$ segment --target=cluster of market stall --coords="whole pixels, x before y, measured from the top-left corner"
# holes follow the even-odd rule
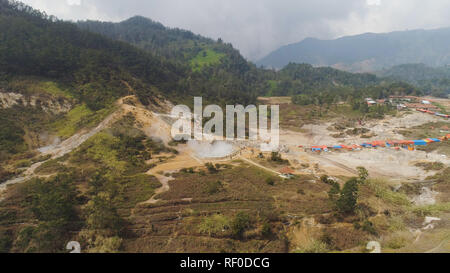
[[[398,150],[403,148],[411,151],[415,150],[416,146],[425,146],[431,143],[438,143],[444,141],[448,141],[450,138],[450,134],[446,134],[448,135],[438,138],[429,138],[418,140],[394,140],[376,141],[366,142],[361,144],[345,145],[322,145],[309,147],[299,146],[299,148],[303,148],[310,151],[315,152],[338,150],[347,150],[351,151],[356,150],[361,150],[365,148],[379,148],[377,147],[386,148],[390,148]]]

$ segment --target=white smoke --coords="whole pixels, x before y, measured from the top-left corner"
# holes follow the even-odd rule
[[[194,140],[190,140],[189,142],[188,140],[188,146],[194,151],[196,155],[202,158],[216,158],[225,157],[229,155],[233,152],[233,146],[230,144],[224,141],[216,141],[212,143],[198,141]]]

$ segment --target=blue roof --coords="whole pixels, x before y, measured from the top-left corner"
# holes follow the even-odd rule
[[[423,140],[414,140],[413,143],[414,141],[414,145],[427,145],[427,142]]]
[[[432,141],[437,142],[441,142],[441,140],[434,138],[430,138]]]

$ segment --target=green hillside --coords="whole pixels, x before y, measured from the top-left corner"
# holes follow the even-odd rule
[[[402,64],[404,65],[395,66],[389,69],[385,69],[377,73],[380,76],[401,81],[404,81],[417,86],[425,93],[438,97],[447,97],[450,93],[450,66],[438,67],[430,67],[423,64]]]

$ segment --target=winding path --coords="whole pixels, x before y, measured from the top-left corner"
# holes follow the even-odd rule
[[[126,112],[123,107],[123,99],[119,99],[116,104],[121,107],[109,115],[94,128],[87,131],[83,129],[75,134],[54,147],[45,152],[41,153],[41,155],[51,155],[51,158],[49,160],[59,158],[71,152],[82,144],[91,137],[96,134],[105,129],[109,126],[119,118],[123,116]],[[48,160],[45,161],[36,163],[32,165],[27,169],[26,169],[22,175],[9,180],[1,184],[0,185],[0,201],[4,200],[3,194],[6,190],[8,186],[24,182],[32,178],[37,177],[34,172],[39,166],[48,161]]]
[[[261,165],[249,159],[245,158],[241,156],[238,156],[238,158],[243,160],[257,167],[268,171],[274,173],[278,175],[281,175],[281,173],[274,170]]]
[[[163,175],[155,174],[151,174],[156,177],[162,185],[161,187],[155,190],[155,192],[152,197],[148,200],[141,203],[142,204],[154,204],[158,202],[159,200],[160,199],[155,199],[155,197],[162,193],[166,192],[170,190],[169,181],[174,180],[174,178],[172,177],[168,177]]]

